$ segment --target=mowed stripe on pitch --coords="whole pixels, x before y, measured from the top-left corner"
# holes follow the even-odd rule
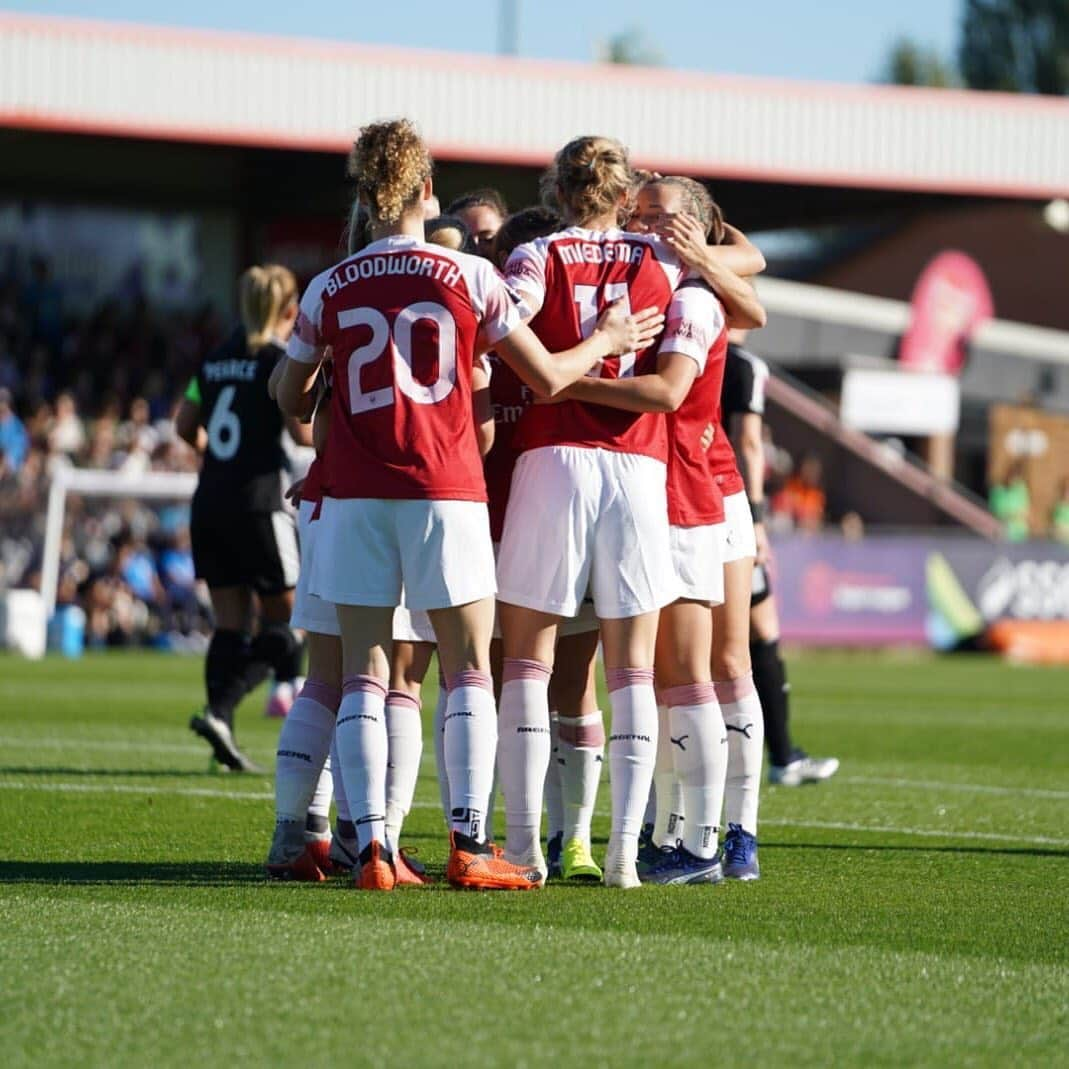
[[[273,793],[176,786],[170,787],[126,784],[54,782],[39,782],[24,780],[0,780],[0,790],[30,791],[46,793],[160,795],[227,799],[239,801],[273,802]],[[1069,847],[1069,839],[1050,837],[963,830],[939,829],[815,820],[763,819],[762,826],[801,828],[950,839],[961,839],[1059,847]],[[440,809],[439,803],[418,800],[413,803],[413,809]],[[599,809],[598,816],[608,816],[608,811]]]

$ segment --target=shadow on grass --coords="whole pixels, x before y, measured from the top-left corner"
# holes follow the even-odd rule
[[[217,782],[217,777],[202,770],[178,769],[129,769],[92,768],[63,766],[35,766],[0,766],[0,774],[31,776],[125,777],[146,778],[193,778]],[[260,774],[241,773],[240,779],[262,780],[264,776]],[[234,782],[240,777],[234,777],[226,782]]]
[[[830,843],[778,842],[761,840],[761,850],[849,851],[856,853],[873,852],[946,854],[1019,857],[1023,856],[1064,858],[1069,857],[1069,851],[1054,847],[971,846],[929,845],[922,844],[910,845],[848,843]],[[947,833],[947,839],[953,839],[953,833]]]
[[[265,883],[266,879],[262,866],[257,864],[230,862],[123,862],[119,861],[73,862],[0,861],[0,884],[27,883],[62,885],[160,885],[213,887]]]

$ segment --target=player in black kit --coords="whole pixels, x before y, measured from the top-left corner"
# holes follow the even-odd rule
[[[281,439],[287,423],[266,389],[271,372],[282,356],[297,315],[297,283],[290,270],[277,265],[251,267],[240,279],[241,327],[203,360],[176,415],[176,431],[204,457],[192,504],[191,531],[196,576],[208,584],[216,626],[207,652],[205,670],[207,704],[202,715],[193,717],[189,727],[211,745],[216,761],[234,771],[259,771],[235,744],[233,713],[242,698],[273,671],[276,681],[291,683],[300,671],[302,646],[289,624],[299,562],[294,519],[283,509],[282,478],[288,466]],[[289,429],[296,442],[310,445],[310,430],[295,423]]]
[[[769,544],[765,528],[763,429],[765,385],[769,375],[767,364],[738,344],[740,332],[732,331],[729,340],[722,392],[722,414],[724,427],[732,434],[733,417],[738,417],[735,437],[740,470],[746,483],[755,529],[757,555],[753,576],[750,637],[753,677],[763,710],[765,737],[769,752],[769,779],[772,784],[791,786],[820,782],[833,776],[840,764],[837,758],[813,758],[792,743],[789,728],[789,684],[779,648],[779,618],[769,579]]]

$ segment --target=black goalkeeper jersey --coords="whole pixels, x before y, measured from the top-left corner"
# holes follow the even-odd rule
[[[240,328],[204,359],[185,396],[200,404],[200,420],[207,432],[207,442],[194,503],[198,507],[227,512],[273,512],[282,508],[282,473],[288,465],[282,442],[284,419],[276,403],[268,396],[267,384],[272,371],[285,350],[271,341],[253,353],[248,347],[244,331]]]
[[[721,396],[722,422],[726,427],[731,415],[753,413],[763,416],[765,407],[765,386],[770,371],[763,360],[739,346],[729,342]]]

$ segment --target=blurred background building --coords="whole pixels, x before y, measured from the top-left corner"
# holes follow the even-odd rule
[[[1069,539],[1069,58],[1069,8],[1002,1],[963,4],[956,63],[904,39],[889,43],[886,79],[913,85],[844,85],[697,74],[641,65],[657,58],[636,34],[608,39],[603,63],[558,62],[0,13],[0,563],[8,586],[39,583],[44,500],[56,463],[134,473],[194,470],[196,461],[170,431],[169,414],[198,360],[221,336],[233,314],[235,279],[249,261],[279,260],[306,279],[339,257],[349,199],[343,161],[357,126],[376,117],[404,114],[418,120],[438,160],[436,183],[442,202],[473,187],[496,186],[515,209],[536,201],[538,176],[555,149],[578,132],[605,131],[630,144],[636,165],[705,179],[729,218],[757,241],[770,265],[759,287],[770,321],[747,345],[771,363],[768,474],[776,530],[809,538],[831,529],[850,544],[888,529],[940,529],[992,540]],[[85,501],[69,509],[59,597],[86,607],[91,637],[101,642],[196,634],[202,614],[191,579],[182,509]],[[500,23],[502,51],[515,51],[515,5],[505,2]],[[1012,19],[1042,19],[1046,34],[1000,36]]]

